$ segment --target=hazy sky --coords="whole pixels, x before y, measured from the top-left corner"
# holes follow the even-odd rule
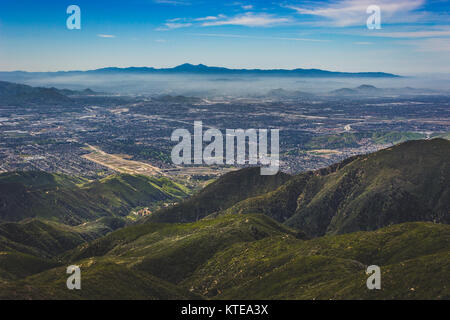
[[[111,66],[125,67],[136,66],[170,67],[187,62],[218,66],[246,68],[316,68],[344,71],[380,71],[404,74],[419,73],[450,73],[450,1],[402,0],[390,1],[386,0],[284,1],[230,1],[224,2],[200,0],[88,0],[53,1],[41,0],[0,0],[0,70],[54,71],[59,70],[83,70]],[[70,30],[66,28],[67,7],[74,4],[81,8],[81,30]],[[366,19],[371,15],[365,12],[369,5],[378,5],[381,10],[381,29],[369,30],[366,25]]]

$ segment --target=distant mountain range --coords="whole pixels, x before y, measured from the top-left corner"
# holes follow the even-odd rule
[[[331,94],[344,95],[349,95],[370,94],[377,94],[384,90],[371,85],[361,85],[355,88],[343,88],[332,91]]]
[[[284,69],[231,69],[223,67],[212,67],[201,64],[195,65],[187,63],[171,68],[135,67],[122,68],[112,67],[98,69],[85,71],[71,71],[49,72],[26,72],[22,71],[4,72],[0,72],[0,76],[13,73],[20,74],[24,76],[29,75],[56,75],[60,76],[65,75],[88,74],[188,74],[211,75],[248,75],[271,76],[315,77],[353,78],[358,77],[381,78],[394,78],[399,76],[394,74],[381,72],[340,72],[317,69],[305,69],[299,68],[290,70]]]
[[[3,81],[0,81],[0,105],[6,106],[42,104],[51,105],[70,105],[74,103],[74,98],[102,96],[106,94],[87,89],[81,90],[58,89],[53,87],[33,87],[28,85]],[[334,98],[337,97],[346,97],[351,98],[355,97],[372,96],[379,97],[391,95],[400,95],[413,96],[435,94],[439,92],[427,89],[403,88],[378,88],[371,85],[364,84],[354,88],[341,88],[327,93],[319,94],[314,94],[298,90],[272,89],[262,96],[277,99],[312,99],[318,96]],[[202,101],[200,97],[190,97],[179,95],[176,96],[164,95],[153,97],[153,100],[165,103],[197,103]]]
[[[372,85],[363,84],[355,88],[343,88],[335,90],[330,92],[329,95],[346,96],[370,96],[395,95],[414,95],[431,94],[435,94],[439,92],[434,90],[428,89],[423,89],[407,87],[399,88],[379,88]]]
[[[328,92],[314,94],[297,90],[288,90],[280,88],[268,91],[264,96],[269,98],[284,99],[312,99],[318,96],[331,98],[336,97],[356,98],[363,97],[372,97],[397,96],[413,96],[428,95],[447,94],[449,93],[429,89],[405,87],[395,88],[379,88],[372,85],[364,84],[354,88],[341,88]]]

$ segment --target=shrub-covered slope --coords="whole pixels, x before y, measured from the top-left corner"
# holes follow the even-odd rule
[[[329,236],[307,240],[299,240],[289,235],[265,238],[251,243],[238,243],[218,253],[191,276],[183,281],[181,285],[207,297],[218,299],[391,299],[403,299],[407,298],[426,299],[450,299],[449,259],[450,255],[450,226],[432,223],[416,222],[396,225],[370,232],[359,232],[335,236]],[[367,290],[366,281],[368,277],[365,273],[367,265],[380,265],[382,289],[373,291]]]
[[[186,200],[172,207],[158,211],[147,219],[147,221],[158,222],[191,222],[196,221],[209,215],[227,208],[244,199],[266,193],[275,189],[290,179],[290,175],[281,172],[272,176],[262,176],[260,173],[260,168],[253,167],[243,169],[226,174],[217,180],[207,186],[197,194]]]
[[[82,290],[69,291],[65,286],[65,268],[58,267],[18,280],[0,283],[0,298],[37,299],[171,299],[196,298],[219,299],[450,299],[449,277],[450,239],[450,226],[426,222],[404,223],[368,232],[359,232],[342,235],[333,235],[307,240],[296,238],[295,233],[267,217],[259,215],[229,215],[186,224],[159,224],[151,223],[124,228],[80,247],[67,256],[64,265],[74,264],[81,266]],[[372,291],[367,289],[365,271],[368,265],[377,264],[381,267],[381,290]]]
[[[66,286],[66,282],[68,275],[66,273],[66,267],[58,267],[15,282],[6,282],[0,285],[0,299],[69,299],[73,300],[82,299],[143,299],[147,300],[176,299],[199,299],[198,296],[174,285],[148,274],[134,270],[120,264],[106,260],[88,259],[77,263],[82,270],[81,285],[81,290],[68,290]]]
[[[125,228],[112,233],[91,243],[79,247],[70,254],[70,262],[91,257],[99,257],[103,256],[116,257],[136,269],[150,273],[165,280],[176,283],[182,280],[216,253],[235,243],[252,241],[275,235],[290,234],[296,233],[265,216],[259,215],[248,215],[246,216],[226,216],[213,219],[205,219],[194,223],[178,224],[167,224],[151,223],[138,225]]]
[[[372,154],[359,156],[349,160],[336,170],[323,170],[298,175],[275,191],[241,201],[224,212],[229,213],[263,213],[287,225],[304,231],[311,236],[320,236],[326,234],[337,234],[362,230],[374,230],[388,225],[411,221],[432,221],[444,223],[450,223],[450,141],[439,139],[432,140],[410,141]]]
[[[36,217],[60,222],[71,225],[75,225],[102,217],[110,217],[127,215],[132,208],[146,205],[158,201],[176,201],[186,196],[187,192],[184,187],[164,177],[150,177],[123,174],[115,175],[89,183],[85,183],[78,179],[59,174],[53,174],[42,172],[14,172],[0,174],[0,221],[18,221],[28,218]]]

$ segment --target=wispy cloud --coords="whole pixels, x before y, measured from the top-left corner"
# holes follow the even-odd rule
[[[154,0],[153,2],[160,4],[174,5],[178,6],[179,5],[188,5],[192,4],[188,1],[178,0]]]
[[[309,15],[324,18],[326,23],[341,27],[357,25],[364,25],[368,16],[366,11],[369,6],[375,4],[380,7],[383,21],[389,20],[389,22],[394,22],[396,17],[400,17],[403,22],[417,20],[422,14],[412,14],[413,11],[421,8],[424,4],[426,0],[380,0],[376,1],[372,0],[339,0],[328,3],[319,3],[308,6],[289,5],[283,6],[293,10],[302,15]]]
[[[191,35],[209,37],[214,37],[235,38],[243,38],[250,39],[271,40],[276,40],[297,41],[301,41],[320,42],[328,42],[331,40],[318,39],[304,38],[282,37],[264,37],[252,36],[240,34],[229,34],[207,33],[191,33]]]
[[[166,20],[166,22],[176,22],[184,20],[181,18],[174,18]]]
[[[107,34],[99,34],[96,36],[103,38],[113,38],[117,37],[115,35]]]
[[[226,18],[226,16],[222,14],[221,14],[217,16],[210,16],[202,17],[194,19],[196,21],[214,21],[220,19]]]
[[[164,31],[195,26],[209,27],[214,26],[224,26],[229,25],[253,27],[266,27],[284,24],[294,21],[290,18],[280,17],[271,14],[247,12],[245,13],[229,17],[223,14],[220,14],[216,16],[206,16],[193,19],[185,18],[177,18],[166,20],[166,23],[155,30]]]
[[[249,12],[247,13],[223,19],[219,19],[214,21],[205,22],[201,25],[205,27],[212,26],[219,26],[232,25],[254,27],[263,27],[277,25],[286,23],[292,20],[288,18],[277,17],[273,15],[262,13],[257,14]]]
[[[158,31],[166,31],[176,29],[184,28],[192,26],[192,23],[180,23],[172,22],[168,22],[163,25],[163,26],[156,29]]]

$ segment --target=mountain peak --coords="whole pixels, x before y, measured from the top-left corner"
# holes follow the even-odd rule
[[[367,90],[371,90],[378,89],[378,88],[372,85],[364,84],[361,85],[356,88],[358,89]]]
[[[184,63],[184,64],[179,65],[171,69],[176,70],[199,70],[204,69],[202,70],[209,69],[209,67],[203,64],[200,64],[196,65],[188,63]]]

